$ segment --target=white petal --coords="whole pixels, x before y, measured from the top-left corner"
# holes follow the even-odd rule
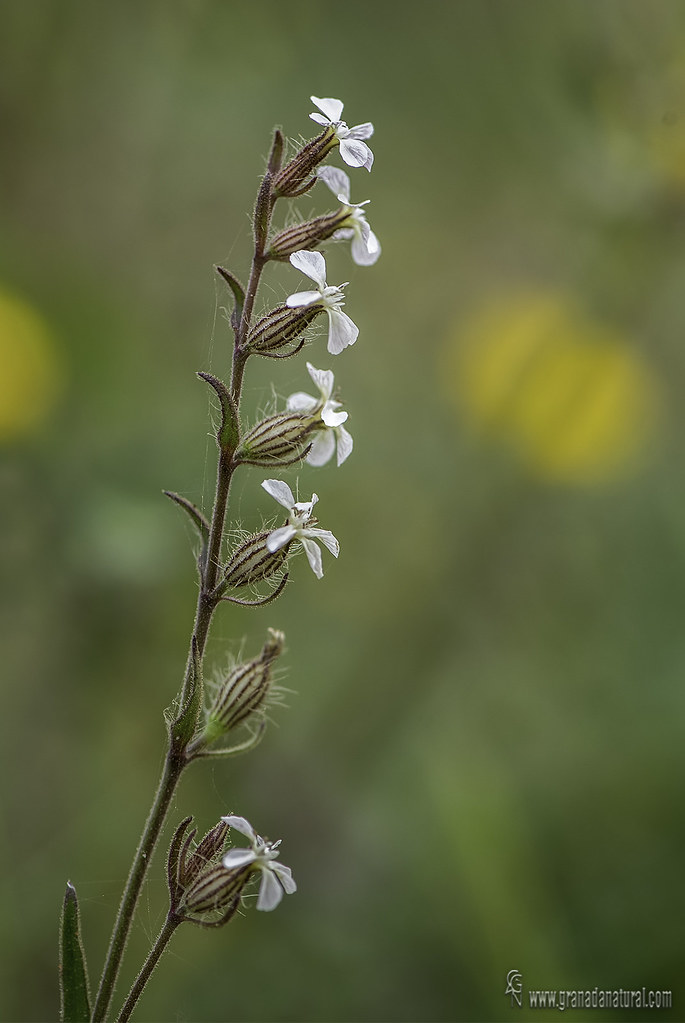
[[[286,304],[289,308],[293,308],[311,305],[321,300],[322,296],[320,291],[305,291],[290,295],[286,300]]]
[[[359,332],[358,328],[347,314],[337,309],[328,309],[329,322],[328,351],[335,355],[340,354],[344,348],[354,343],[357,339]]]
[[[283,547],[296,535],[297,531],[295,527],[289,524],[272,531],[266,539],[266,546],[268,551],[273,553]]]
[[[303,531],[303,535],[299,538],[302,543],[304,538],[312,537],[323,543],[333,556],[338,557],[340,549],[339,543],[331,531],[318,528],[311,528]]]
[[[364,123],[350,128],[347,137],[352,139],[363,140],[372,136],[374,132],[374,128],[373,124],[369,122]]]
[[[326,126],[330,124],[330,120],[321,114],[315,113],[310,113],[309,117],[314,121],[322,126]]]
[[[367,239],[365,240],[357,235],[352,239],[351,246],[351,255],[356,265],[363,266],[373,265],[377,260],[381,253],[380,245],[375,234],[369,229]]]
[[[341,157],[347,164],[353,167],[366,167],[369,171],[373,162],[373,155],[366,143],[360,140],[350,139],[341,139],[339,144]]]
[[[335,450],[335,438],[331,430],[319,431],[315,436],[310,450],[307,456],[306,461],[311,465],[315,467],[319,467],[327,463],[333,455]]]
[[[288,397],[286,406],[289,411],[310,411],[315,408],[320,404],[319,400],[304,392],[296,392]]]
[[[262,866],[262,876],[259,895],[257,903],[257,909],[264,911],[271,911],[279,904],[283,896],[283,889],[273,872],[270,866]]]
[[[304,536],[300,536],[299,538],[306,555],[311,568],[318,579],[322,578],[323,574],[322,556],[319,548],[313,540],[308,539]]]
[[[321,413],[321,418],[325,425],[331,428],[335,428],[340,426],[349,419],[347,411],[336,412],[334,407],[340,403],[334,402],[327,402]]]
[[[350,196],[350,180],[348,175],[341,169],[331,166],[326,165],[318,168],[317,173],[318,176],[338,198],[343,197],[343,202],[348,203]]]
[[[231,815],[220,818],[231,827],[248,838],[254,844],[256,841],[257,836],[251,824],[243,817]]]
[[[290,488],[284,481],[272,479],[269,479],[262,482],[262,488],[279,503],[290,511],[294,505],[294,497]]]
[[[277,875],[287,895],[288,894],[292,894],[297,890],[297,886],[292,876],[292,872],[290,868],[277,862],[273,862],[271,869]]]
[[[253,849],[245,848],[236,848],[228,851],[224,856],[221,862],[226,869],[236,869],[247,865],[254,862],[256,858],[256,854]]]
[[[303,514],[308,518],[311,514],[314,506],[319,500],[317,493],[313,493],[310,502],[298,502],[293,507],[295,511],[301,515]]]
[[[345,428],[341,426],[336,430],[337,444],[337,463],[339,467],[351,453],[353,449],[353,438]]]
[[[376,259],[380,255],[381,251],[380,243],[377,237],[373,231],[369,228],[369,234],[367,240],[367,247],[370,254],[376,255]]]
[[[321,290],[326,286],[326,266],[324,257],[320,252],[305,250],[300,250],[291,254],[289,258],[291,265],[308,276],[318,284]]]
[[[340,100],[332,98],[318,98],[312,95],[309,100],[332,121],[340,121],[344,104]]]
[[[355,231],[351,228],[342,228],[338,230],[331,236],[334,241],[344,240],[348,240],[354,237]]]
[[[306,365],[311,378],[320,391],[324,402],[329,401],[334,385],[334,375],[332,371],[324,371],[316,369],[311,363],[307,362]]]

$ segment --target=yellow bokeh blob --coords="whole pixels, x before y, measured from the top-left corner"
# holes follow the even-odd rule
[[[0,443],[6,443],[37,430],[45,420],[53,407],[61,386],[61,373],[54,342],[48,326],[41,316],[25,302],[0,288]]]
[[[656,388],[651,373],[618,332],[579,313],[571,302],[556,294],[530,293],[517,295],[483,309],[461,328],[449,348],[447,377],[451,394],[475,428],[515,448],[530,466],[545,478],[574,483],[595,483],[626,471],[634,462],[655,422]]]

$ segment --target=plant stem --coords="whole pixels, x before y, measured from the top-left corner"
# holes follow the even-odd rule
[[[172,797],[182,773],[190,761],[186,756],[186,747],[178,748],[170,736],[164,767],[153,803],[133,861],[122,897],[93,1011],[92,1023],[103,1023],[107,1016],[143,882],[166,817]],[[178,706],[184,706],[193,677],[195,656],[202,659],[213,615],[219,601],[211,595],[216,587],[221,563],[221,552],[231,481],[235,466],[233,459],[222,452],[219,457],[216,489],[204,570],[199,594],[185,675]],[[264,243],[267,236],[275,200],[271,192],[270,176],[267,171],[261,187],[255,214],[255,250],[241,319],[235,338],[231,385],[231,394],[239,410],[244,370],[248,355],[244,345],[250,326],[254,304],[262,272],[268,258],[264,256]],[[170,926],[170,915],[124,1006],[119,1020],[127,1020],[154,967],[179,921]]]
[[[158,837],[164,822],[172,795],[184,766],[184,762],[172,756],[170,751],[167,755],[155,798],[137,849],[122,898],[92,1016],[94,1023],[99,1023],[106,1018],[121,960],[123,955],[141,886]]]
[[[170,912],[166,921],[139,974],[134,983],[117,1019],[117,1023],[124,1023],[128,1021],[144,988],[174,932],[182,921]]]

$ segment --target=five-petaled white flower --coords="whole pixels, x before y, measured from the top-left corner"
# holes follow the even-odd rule
[[[317,174],[332,191],[344,208],[349,209],[349,214],[342,228],[335,232],[332,239],[351,239],[351,252],[353,260],[357,265],[365,266],[374,264],[381,254],[381,247],[377,237],[368,224],[363,208],[370,200],[357,204],[350,203],[350,180],[348,175],[341,169],[326,165],[318,168]]]
[[[344,104],[339,100],[332,98],[319,98],[311,96],[311,100],[322,113],[311,113],[309,118],[324,126],[332,126],[339,143],[341,158],[351,167],[366,167],[370,172],[374,158],[373,153],[363,140],[371,137],[374,131],[373,123],[368,122],[349,128],[347,124],[341,120],[341,116]]]
[[[342,424],[346,422],[349,413],[338,411],[342,404],[332,399],[334,375],[331,371],[318,370],[307,361],[307,369],[320,394],[318,399],[304,392],[296,392],[287,398],[287,408],[291,411],[319,413],[322,425],[315,431],[313,443],[306,459],[309,464],[319,467],[329,461],[337,447],[337,463],[339,467],[353,450],[353,439]]]
[[[359,329],[347,314],[342,311],[341,307],[344,303],[343,286],[327,286],[326,281],[326,264],[322,253],[306,250],[301,250],[290,255],[290,261],[293,266],[305,274],[317,284],[318,290],[301,292],[290,295],[285,302],[288,307],[293,308],[318,304],[323,306],[329,319],[328,351],[332,354],[338,354],[357,340]]]
[[[293,894],[297,887],[290,868],[276,862],[279,852],[280,840],[272,843],[261,838],[245,818],[231,815],[222,818],[228,825],[248,838],[251,844],[251,848],[235,848],[228,851],[222,861],[224,867],[230,870],[250,866],[261,871],[261,882],[257,905],[258,910],[271,911],[280,903],[284,890],[286,894]]]
[[[296,503],[290,487],[283,481],[269,479],[262,482],[262,487],[277,501],[288,510],[289,516],[287,524],[272,531],[266,539],[267,550],[272,553],[280,549],[295,539],[301,543],[314,574],[320,579],[323,574],[323,569],[321,552],[315,540],[320,541],[337,558],[339,553],[339,543],[330,531],[306,525],[312,517],[312,511],[319,498],[314,492],[311,501]]]

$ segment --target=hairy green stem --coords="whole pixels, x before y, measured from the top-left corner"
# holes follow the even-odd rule
[[[117,1023],[124,1023],[128,1021],[144,988],[174,932],[182,921],[177,917],[170,913],[161,931],[132,987],[117,1019]]]
[[[107,1017],[141,889],[176,787],[183,771],[190,761],[186,754],[186,746],[178,748],[170,734],[169,745],[160,782],[128,876],[111,939],[93,1011],[93,1023],[102,1023]],[[194,677],[195,658],[202,659],[213,615],[220,600],[213,596],[220,570],[222,545],[231,481],[235,466],[232,457],[222,452],[219,457],[216,490],[207,549],[184,680],[178,703],[179,708],[184,706]],[[253,308],[263,269],[267,261],[264,251],[275,200],[272,194],[270,175],[267,171],[258,196],[254,224],[255,250],[241,319],[235,339],[231,385],[231,394],[239,410],[242,390],[243,376],[248,354],[244,346],[250,327]],[[171,915],[139,976],[119,1018],[127,1019],[177,924],[166,934]]]
[[[169,805],[178,780],[185,764],[182,760],[172,757],[170,751],[167,756],[153,804],[141,837],[122,898],[93,1012],[93,1022],[105,1020],[113,992],[119,967],[124,951],[143,880],[158,837],[164,822]]]

